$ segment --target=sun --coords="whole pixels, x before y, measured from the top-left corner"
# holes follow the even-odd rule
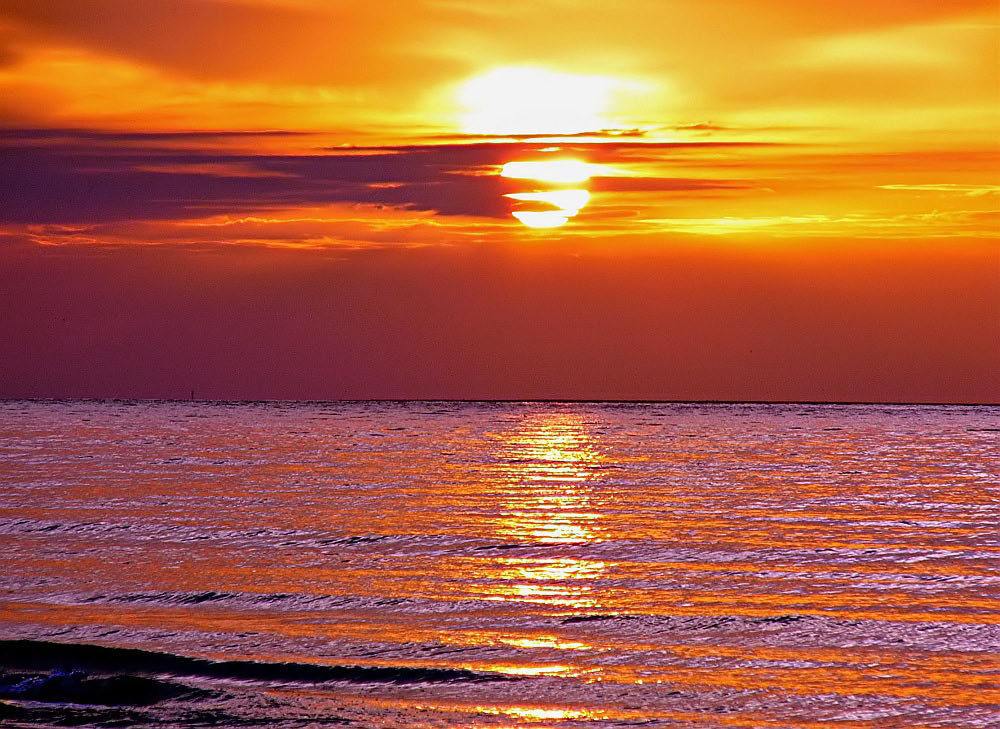
[[[526,226],[534,228],[555,228],[564,225],[590,201],[590,191],[580,188],[557,188],[505,194],[508,199],[543,206],[543,210],[515,210],[511,214]],[[549,159],[530,161],[513,161],[506,164],[500,170],[500,176],[515,179],[532,180],[547,186],[583,183],[603,167],[572,159]]]
[[[584,189],[562,189],[557,190],[516,193],[512,193],[505,196],[514,200],[550,206],[555,209],[535,210],[516,210],[512,212],[513,216],[526,226],[534,228],[553,228],[563,226],[582,209],[590,199],[590,192]]]
[[[612,92],[621,83],[612,77],[569,74],[531,67],[500,67],[467,81],[459,90],[459,101],[464,110],[460,125],[465,133],[493,135],[516,134],[573,134],[604,129],[613,126],[608,116]]]
[[[518,179],[529,179],[553,183],[582,183],[591,177],[604,171],[603,166],[588,163],[574,159],[548,159],[536,161],[514,161],[506,163],[501,169],[500,174],[504,177]]]

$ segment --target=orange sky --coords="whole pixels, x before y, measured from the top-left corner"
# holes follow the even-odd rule
[[[10,292],[0,312],[0,345],[10,356],[0,396],[185,396],[191,388],[207,397],[513,397],[995,401],[1000,399],[1000,221],[998,9],[990,0],[852,0],[836,3],[640,0],[414,0],[391,5],[292,0],[0,0],[0,283]],[[536,176],[516,176],[505,163],[543,162]],[[579,179],[538,179],[567,169]]]

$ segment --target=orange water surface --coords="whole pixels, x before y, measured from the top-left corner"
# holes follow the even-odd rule
[[[949,406],[552,403],[246,403],[9,401],[0,404],[0,635],[10,662],[15,639],[124,648],[222,661],[398,668],[396,681],[369,681],[364,674],[326,681],[226,680],[195,674],[175,678],[211,693],[133,709],[60,706],[60,715],[146,726],[193,726],[210,714],[217,725],[407,727],[985,727],[1000,726],[1000,482],[997,465],[998,408]],[[463,681],[421,669],[455,669]]]

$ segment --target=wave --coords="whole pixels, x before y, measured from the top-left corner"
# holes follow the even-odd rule
[[[175,698],[182,698],[194,700],[208,696],[210,692],[204,691],[167,680],[127,675],[116,675],[105,677],[90,676],[82,671],[72,671],[68,673],[59,672],[48,674],[0,674],[0,698],[50,703],[66,703],[111,706],[144,706]]]
[[[331,682],[407,684],[416,683],[475,682],[512,680],[506,676],[457,668],[338,665],[244,661],[212,661],[167,653],[96,645],[27,640],[0,640],[0,671],[38,671],[58,673],[77,671],[93,674],[147,675],[287,683],[320,683]]]

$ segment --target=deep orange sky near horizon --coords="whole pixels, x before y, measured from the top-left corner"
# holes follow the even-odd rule
[[[848,0],[837,4],[769,1],[414,0],[391,5],[290,0],[0,0],[0,397],[141,397],[276,398],[570,398],[1000,402],[1000,201],[998,8],[991,0]],[[559,183],[500,175],[506,162],[586,162],[587,177]],[[573,189],[565,210],[551,202],[552,188]]]

